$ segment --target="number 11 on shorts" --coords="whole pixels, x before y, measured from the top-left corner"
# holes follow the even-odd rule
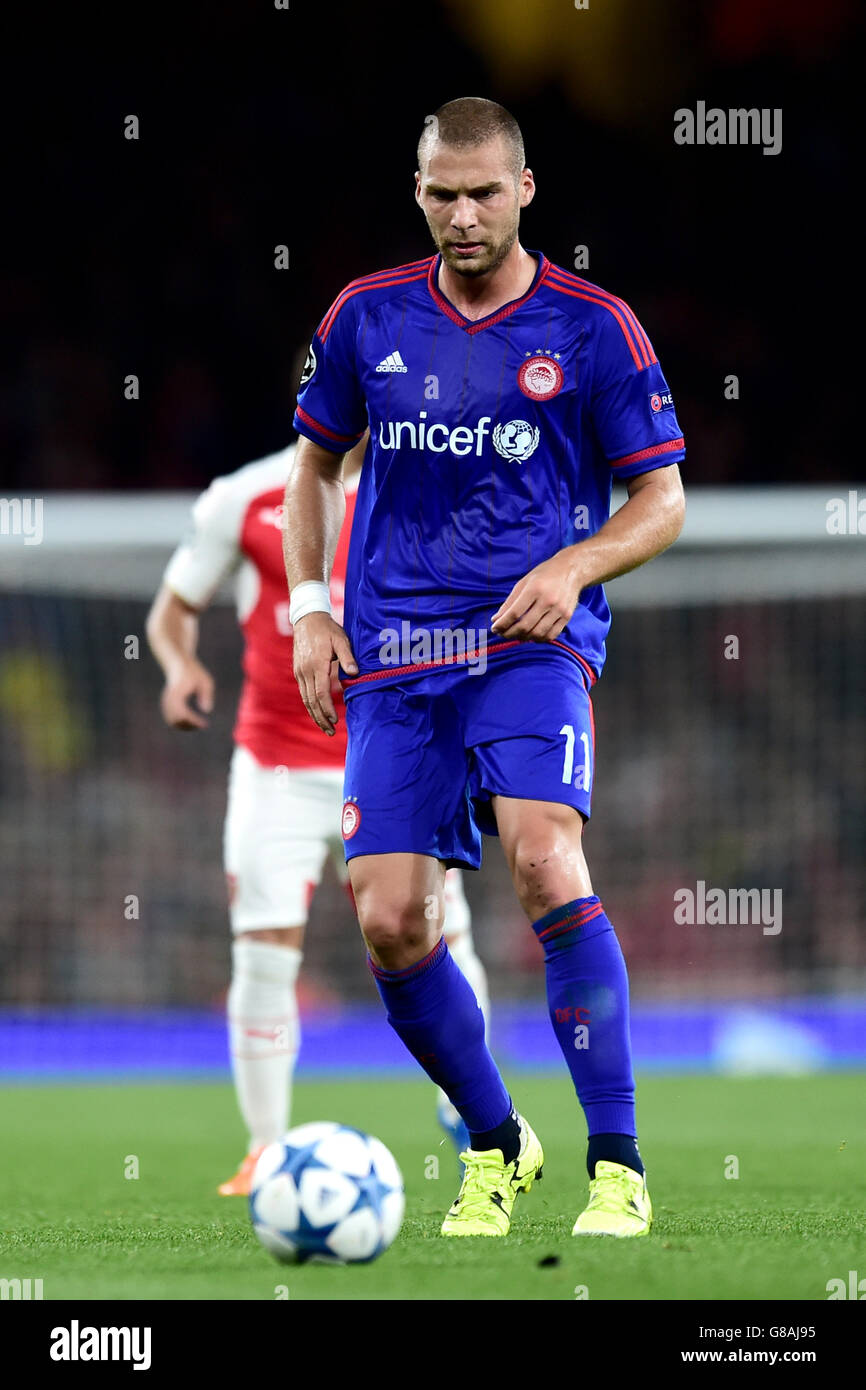
[[[565,737],[565,747],[563,763],[562,782],[571,786],[574,770],[575,733],[573,725],[566,724],[559,730],[560,735]],[[578,735],[583,746],[583,765],[574,776],[574,786],[588,790],[590,785],[590,765],[589,740],[587,732],[583,731]]]

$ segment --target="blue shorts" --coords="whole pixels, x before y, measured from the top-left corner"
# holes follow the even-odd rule
[[[573,658],[555,647],[527,643],[490,661],[484,675],[459,667],[386,683],[351,687],[346,693],[347,753],[342,827],[346,858],[375,853],[409,852],[432,856],[451,866],[481,867],[481,833],[497,834],[490,798],[495,795],[567,804],[588,820],[594,767],[594,729],[588,676]]]

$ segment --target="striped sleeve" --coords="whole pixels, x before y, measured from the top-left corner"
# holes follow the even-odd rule
[[[356,347],[356,317],[353,299],[344,291],[334,302],[319,326],[311,344],[298,398],[294,421],[297,432],[332,452],[345,453],[359,441],[367,426],[367,414],[359,377]]]
[[[594,363],[591,409],[598,440],[615,477],[625,478],[682,461],[685,455],[684,441],[669,387],[648,337],[633,312],[621,301],[617,301],[618,313],[605,311],[600,321]]]

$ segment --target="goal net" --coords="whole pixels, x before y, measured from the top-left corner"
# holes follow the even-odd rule
[[[846,489],[692,491],[683,537],[666,555],[607,586],[613,617],[607,667],[594,692],[597,770],[586,851],[595,887],[623,941],[635,1002],[837,998],[866,992],[866,567],[855,499]],[[219,1010],[228,982],[229,942],[220,846],[241,640],[228,596],[222,594],[202,621],[202,660],[215,673],[218,707],[207,733],[178,734],[163,726],[157,707],[161,678],[146,646],[144,620],[170,551],[188,526],[187,494],[55,494],[44,499],[39,540],[9,503],[0,517],[0,1002],[7,1011],[52,1007],[133,1010]],[[466,878],[478,950],[487,966],[495,1001],[537,1000],[544,993],[541,953],[514,897],[498,845],[485,840],[485,866]],[[349,901],[331,874],[313,902],[303,976],[308,1006],[338,1011],[374,999]],[[831,501],[855,507],[855,521],[833,526]]]

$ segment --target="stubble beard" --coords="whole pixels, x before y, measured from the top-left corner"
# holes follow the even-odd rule
[[[431,226],[430,230],[435,244],[449,270],[464,278],[476,278],[493,273],[506,259],[517,239],[519,222],[516,216],[513,224],[502,239],[492,245],[487,244],[479,261],[475,264],[470,264],[453,254],[445,243],[445,238],[437,235]]]

